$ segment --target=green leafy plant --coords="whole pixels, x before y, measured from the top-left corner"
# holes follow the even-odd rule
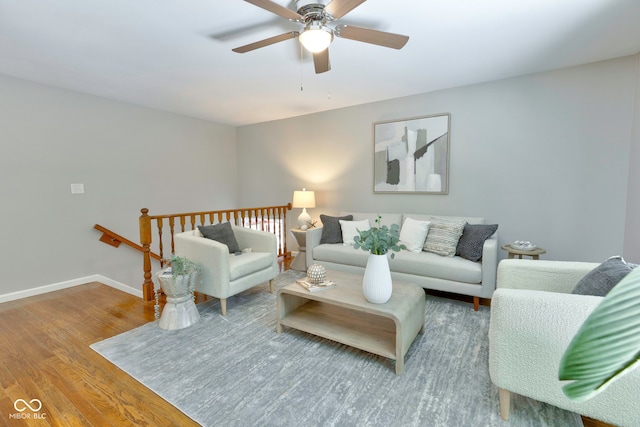
[[[605,390],[612,382],[640,365],[640,267],[638,267],[624,277],[606,296],[587,318],[570,343],[561,360],[558,376],[560,380],[575,380],[563,387],[564,394],[576,401],[585,401]]]
[[[379,214],[375,221],[376,225],[368,230],[362,231],[358,230],[359,236],[354,237],[354,247],[357,249],[361,248],[375,255],[384,255],[390,250],[397,252],[403,249],[407,249],[405,245],[399,244],[399,226],[393,223],[389,228],[385,225],[381,225],[381,217]],[[392,258],[396,255],[392,252],[391,256]]]
[[[174,277],[193,273],[200,273],[200,266],[196,263],[184,257],[174,255],[169,261],[172,269],[172,274]]]

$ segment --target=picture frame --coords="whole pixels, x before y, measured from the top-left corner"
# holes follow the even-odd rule
[[[450,112],[397,120],[377,122],[373,124],[374,142],[374,193],[410,193],[433,194],[448,194],[449,188],[450,117]]]

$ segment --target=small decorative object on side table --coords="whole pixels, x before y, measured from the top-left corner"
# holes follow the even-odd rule
[[[307,271],[306,258],[306,231],[299,228],[291,229],[291,233],[294,238],[299,246],[298,254],[296,256],[290,266],[290,268],[295,270],[302,271]]]
[[[512,243],[504,245],[500,248],[508,252],[508,259],[513,259],[517,256],[521,260],[523,255],[532,257],[533,260],[539,260],[539,255],[546,253],[546,250],[542,248],[535,245],[528,241],[516,241]]]

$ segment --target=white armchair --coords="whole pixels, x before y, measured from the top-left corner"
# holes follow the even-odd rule
[[[231,226],[240,249],[251,248],[251,252],[247,252],[240,255],[230,254],[227,246],[214,240],[204,238],[198,229],[176,234],[174,238],[176,255],[188,258],[201,266],[201,283],[197,284],[196,291],[215,297],[220,299],[222,316],[226,315],[226,303],[228,298],[252,287],[269,281],[271,293],[273,290],[273,280],[278,273],[276,236],[271,233],[235,226]]]
[[[640,407],[637,400],[640,395],[640,370],[633,371],[613,383],[604,391],[590,400],[578,403],[566,397],[561,389],[564,382],[557,380],[560,361],[569,343],[582,324],[603,298],[594,296],[575,295],[570,293],[580,279],[599,264],[578,262],[519,260],[501,260],[497,273],[497,288],[492,297],[489,336],[489,364],[491,380],[499,388],[502,419],[508,420],[510,409],[510,397],[512,392],[599,420],[621,426],[640,426]]]

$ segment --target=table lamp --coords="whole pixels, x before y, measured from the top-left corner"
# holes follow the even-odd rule
[[[311,216],[306,212],[306,208],[315,208],[315,196],[314,191],[307,191],[304,187],[302,191],[294,191],[292,208],[302,208],[303,210],[298,219],[299,228],[303,230],[309,229],[309,224],[311,221]]]

